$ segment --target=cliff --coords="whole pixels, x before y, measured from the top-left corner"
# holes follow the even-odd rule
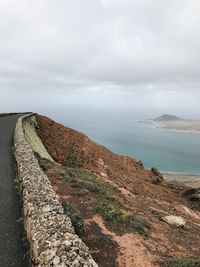
[[[86,135],[57,123],[46,117],[37,115],[35,128],[44,145],[54,162],[47,166],[38,159],[60,201],[71,220],[76,232],[87,245],[92,256],[99,266],[118,266],[122,267],[127,266],[145,267],[158,266],[194,266],[200,266],[199,256],[200,238],[200,208],[197,189],[195,193],[195,198],[191,196],[192,192],[188,191],[188,187],[166,183],[157,169],[146,170],[140,160],[115,154],[104,147],[90,140]]]
[[[120,185],[126,185],[132,182],[132,180],[139,182],[143,180],[154,183],[158,182],[159,176],[152,172],[145,169],[141,161],[137,159],[125,156],[121,156],[113,153],[104,147],[92,141],[84,134],[59,124],[44,116],[37,116],[38,128],[38,133],[49,153],[53,158],[57,162],[68,167],[80,167],[92,171],[98,175],[113,181]]]

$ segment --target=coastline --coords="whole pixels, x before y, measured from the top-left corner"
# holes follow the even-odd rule
[[[151,119],[147,119],[149,120],[141,120],[137,122],[139,123],[150,124],[154,126],[154,127],[158,129],[162,129],[167,130],[173,132],[185,133],[200,134],[200,121],[194,120],[185,120],[167,121],[158,121]]]
[[[160,128],[172,131],[187,133],[189,133],[200,134],[200,121],[184,120],[176,121],[162,121],[156,122],[160,127]]]
[[[156,125],[156,127],[154,128],[159,129],[166,131],[177,133],[184,134],[194,134],[198,135],[200,134],[200,130],[192,129],[184,129],[174,128],[176,127],[172,128],[171,128],[165,125],[163,125],[159,123],[155,123]]]
[[[198,175],[183,174],[169,173],[162,173],[164,178],[167,182],[177,182],[186,186],[198,188],[196,187],[200,187],[200,174]]]

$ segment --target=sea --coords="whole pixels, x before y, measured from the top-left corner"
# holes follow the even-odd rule
[[[168,173],[199,175],[200,173],[200,134],[184,132],[172,131],[160,128],[156,124],[150,123],[142,123],[144,119],[148,119],[154,115],[158,116],[162,114],[154,113],[150,114],[147,112],[137,112],[133,110],[94,108],[83,108],[81,109],[66,109],[66,111],[58,114],[52,112],[52,117],[57,121],[69,127],[82,132],[89,136],[93,140],[114,152],[123,155],[127,155],[141,160],[146,168],[149,169],[153,166],[157,167],[160,171]]]

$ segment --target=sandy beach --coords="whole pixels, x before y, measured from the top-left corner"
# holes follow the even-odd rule
[[[196,188],[200,187],[200,175],[187,175],[177,174],[163,173],[163,175],[164,179],[168,182],[172,182],[174,181],[185,185],[191,187]]]
[[[157,123],[160,125],[161,129],[162,128],[170,130],[180,131],[185,132],[200,133],[200,121],[198,120],[178,120],[174,121],[162,121]]]

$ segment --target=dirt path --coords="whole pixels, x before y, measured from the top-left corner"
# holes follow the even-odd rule
[[[22,226],[19,222],[15,222],[21,217],[20,211],[20,207],[19,200],[15,186],[15,178],[14,165],[11,147],[13,134],[16,121],[21,115],[12,115],[8,116],[0,116],[0,266],[3,267],[24,267],[28,265],[25,259],[26,250],[23,243],[23,231]]]
[[[128,233],[121,236],[120,235],[116,235],[115,233],[108,230],[105,225],[102,218],[99,216],[95,216],[91,219],[86,221],[87,224],[91,223],[92,221],[96,223],[100,228],[102,231],[102,233],[108,236],[112,237],[113,240],[116,241],[119,246],[120,250],[120,252],[117,259],[119,267],[158,267],[158,265],[154,262],[156,261],[156,257],[150,254],[145,247],[143,243],[144,243],[143,239],[138,235],[136,234]]]

